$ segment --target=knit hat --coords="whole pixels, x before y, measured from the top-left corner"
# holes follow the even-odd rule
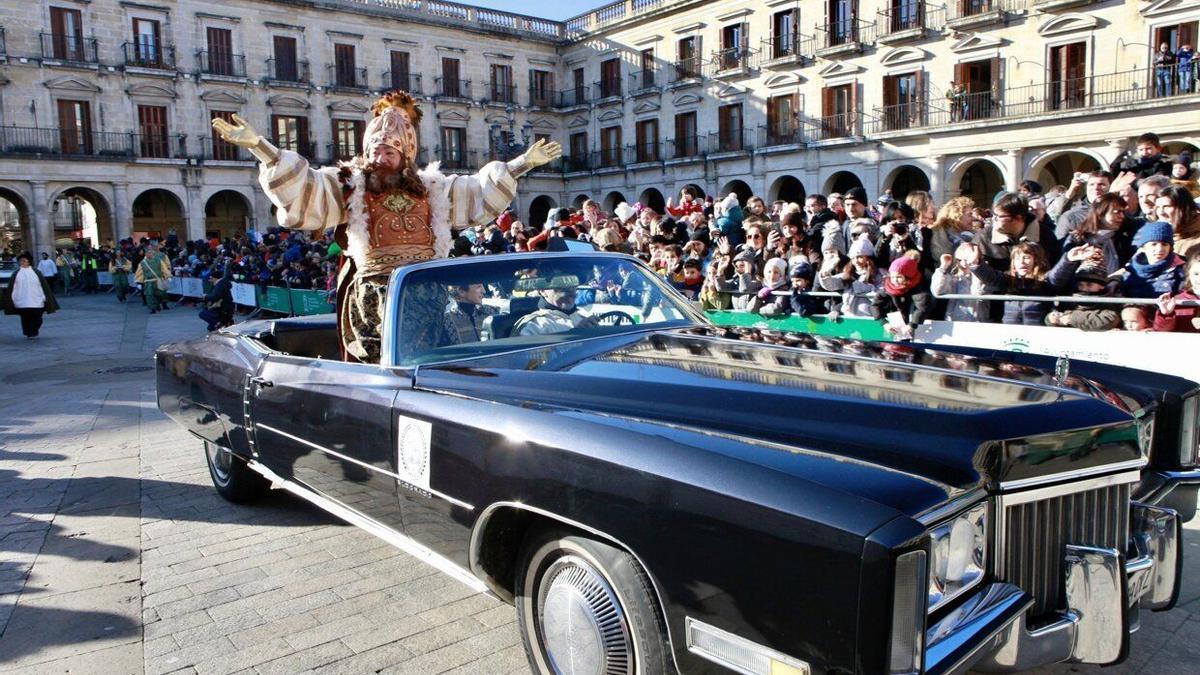
[[[720,203],[721,211],[727,213],[732,208],[739,205],[738,195],[732,192],[724,198]]]
[[[1160,242],[1174,244],[1174,234],[1171,224],[1161,221],[1145,223],[1136,233],[1133,239],[1133,245],[1139,248],[1144,245],[1151,242]]]
[[[792,278],[804,278],[810,281],[814,278],[814,271],[812,265],[807,260],[799,259],[794,261],[790,267],[789,276]]]
[[[875,257],[876,251],[874,246],[867,235],[863,234],[851,244],[848,255],[852,259],[860,256]]]
[[[846,191],[843,195],[843,199],[852,199],[864,205],[864,206],[869,204],[867,193],[863,187],[855,187]]]
[[[602,248],[609,246],[619,246],[621,243],[621,237],[615,230],[606,227],[599,229],[592,233],[591,238],[593,243]]]
[[[1079,268],[1074,275],[1074,281],[1077,283],[1082,281],[1098,283],[1102,285],[1108,283],[1108,276],[1104,268],[1093,265],[1087,265]]]
[[[752,265],[756,262],[756,256],[754,250],[749,248],[745,248],[736,255],[733,259],[734,263],[740,260],[745,261]]]

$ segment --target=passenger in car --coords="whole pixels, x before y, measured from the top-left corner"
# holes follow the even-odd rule
[[[498,310],[491,306],[484,304],[485,288],[483,284],[478,283],[462,286],[451,286],[452,303],[445,314],[446,334],[456,345],[481,341],[484,322],[487,318],[498,314]]]
[[[520,319],[513,325],[512,336],[529,336],[553,334],[596,325],[594,319],[579,312],[576,303],[576,290],[579,284],[579,279],[571,275],[560,275],[545,279],[530,280],[536,282],[539,295],[538,309]]]

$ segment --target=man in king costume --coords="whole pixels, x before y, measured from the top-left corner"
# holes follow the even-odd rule
[[[213,127],[228,142],[247,149],[261,162],[259,182],[276,209],[278,222],[283,227],[319,232],[335,227],[335,239],[344,252],[338,276],[337,310],[339,334],[346,360],[377,363],[380,357],[382,327],[389,274],[399,266],[448,256],[454,236],[452,230],[485,224],[497,216],[514,198],[517,180],[529,171],[562,155],[559,143],[539,141],[511,162],[490,162],[473,176],[442,175],[436,162],[419,171],[414,163],[418,153],[417,130],[423,112],[406,92],[389,92],[373,106],[374,116],[365,129],[363,148],[365,154],[333,167],[314,169],[296,152],[276,148],[236,114],[232,123],[214,118]],[[433,305],[439,313],[443,308],[435,301]]]

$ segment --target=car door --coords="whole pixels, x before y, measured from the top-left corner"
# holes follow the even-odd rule
[[[250,411],[256,447],[261,462],[283,478],[297,482],[389,527],[403,529],[396,494],[397,459],[394,440],[392,404],[398,390],[411,388],[412,374],[405,370],[279,354],[269,355],[250,382]]]

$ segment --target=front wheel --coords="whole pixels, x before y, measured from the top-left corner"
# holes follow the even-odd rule
[[[529,661],[535,672],[550,675],[654,675],[673,671],[665,630],[649,579],[632,555],[603,542],[563,530],[548,530],[529,536],[523,548],[515,590],[518,623]]]
[[[229,450],[211,442],[205,440],[205,453],[210,475],[217,492],[228,501],[236,503],[247,503],[255,500],[265,494],[270,487],[270,482],[247,465],[245,461],[237,457]]]

